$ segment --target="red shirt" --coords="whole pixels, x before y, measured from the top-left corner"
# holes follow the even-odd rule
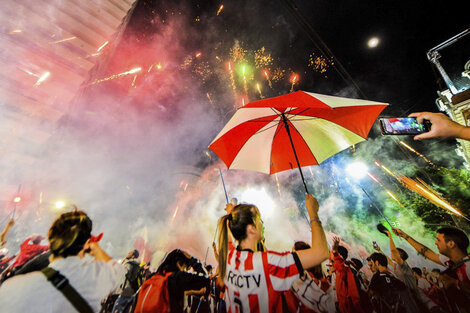
[[[33,244],[29,244],[30,239],[32,238],[28,238],[21,244],[20,248],[20,252],[17,257],[15,261],[12,265],[12,267],[18,267],[23,265],[33,257],[48,250],[49,250],[49,246],[45,245]]]
[[[227,264],[227,272],[225,278],[225,289],[224,298],[227,308],[227,313],[239,313],[243,312],[260,313],[282,312],[281,293],[290,289],[295,280],[299,277],[299,272],[303,271],[301,264],[295,252],[288,252],[280,253],[272,251],[260,252],[254,252],[246,250],[242,251],[234,249],[232,245],[229,249]]]
[[[360,301],[360,296],[359,291],[357,287],[353,273],[349,267],[345,265],[345,261],[338,253],[334,253],[334,260],[333,264],[336,271],[336,289],[337,297],[340,309],[342,313],[351,313],[362,312]]]

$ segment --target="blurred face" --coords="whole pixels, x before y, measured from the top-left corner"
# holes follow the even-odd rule
[[[376,271],[374,263],[373,264],[372,260],[368,259],[370,260],[367,260],[367,262],[368,266],[371,271],[372,272],[374,273]]]
[[[448,245],[448,243],[446,243],[444,236],[444,234],[437,233],[436,235],[436,239],[435,243],[438,249],[439,253],[443,254],[444,255],[449,256],[450,249]]]
[[[259,241],[264,237],[264,225],[263,220],[262,220],[260,215],[258,215],[255,222],[256,232],[256,240]]]

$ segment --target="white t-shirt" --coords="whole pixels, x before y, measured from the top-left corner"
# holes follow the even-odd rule
[[[421,278],[418,279],[418,284],[417,282],[418,287],[426,292],[428,292],[431,287],[431,285],[426,279],[421,277]]]
[[[28,312],[41,312],[54,313],[77,312],[72,305],[61,292],[56,289],[46,278],[44,274],[40,272],[32,272],[27,274],[15,276],[5,281],[0,287],[0,311],[13,313]],[[110,292],[114,288],[120,283],[119,278],[123,276],[124,269],[122,265],[113,260],[106,263],[102,261],[95,261],[90,255],[82,259],[78,257],[68,257],[64,259],[58,259],[48,265],[58,271],[69,280],[70,285],[84,298],[95,312],[100,311],[100,303]]]

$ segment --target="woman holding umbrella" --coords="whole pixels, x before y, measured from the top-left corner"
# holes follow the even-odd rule
[[[303,273],[303,268],[310,268],[320,264],[328,258],[329,253],[325,235],[318,215],[319,205],[317,200],[310,194],[306,195],[306,207],[309,215],[312,235],[312,244],[310,249],[294,252],[280,252],[268,251],[260,252],[256,251],[257,244],[263,237],[264,226],[258,209],[255,205],[243,204],[235,206],[231,212],[220,219],[219,224],[220,233],[218,242],[219,246],[219,276],[225,285],[225,299],[228,312],[279,312],[283,311],[281,296],[282,291],[289,290],[291,286],[299,277],[299,273]],[[229,230],[238,243],[238,247],[234,247],[229,241]]]

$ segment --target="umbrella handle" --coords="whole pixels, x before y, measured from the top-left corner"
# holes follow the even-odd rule
[[[226,189],[226,188],[223,177],[222,173],[220,168],[219,167],[219,172],[222,182],[225,195],[226,199],[226,203],[228,204],[229,202],[228,195]]]

